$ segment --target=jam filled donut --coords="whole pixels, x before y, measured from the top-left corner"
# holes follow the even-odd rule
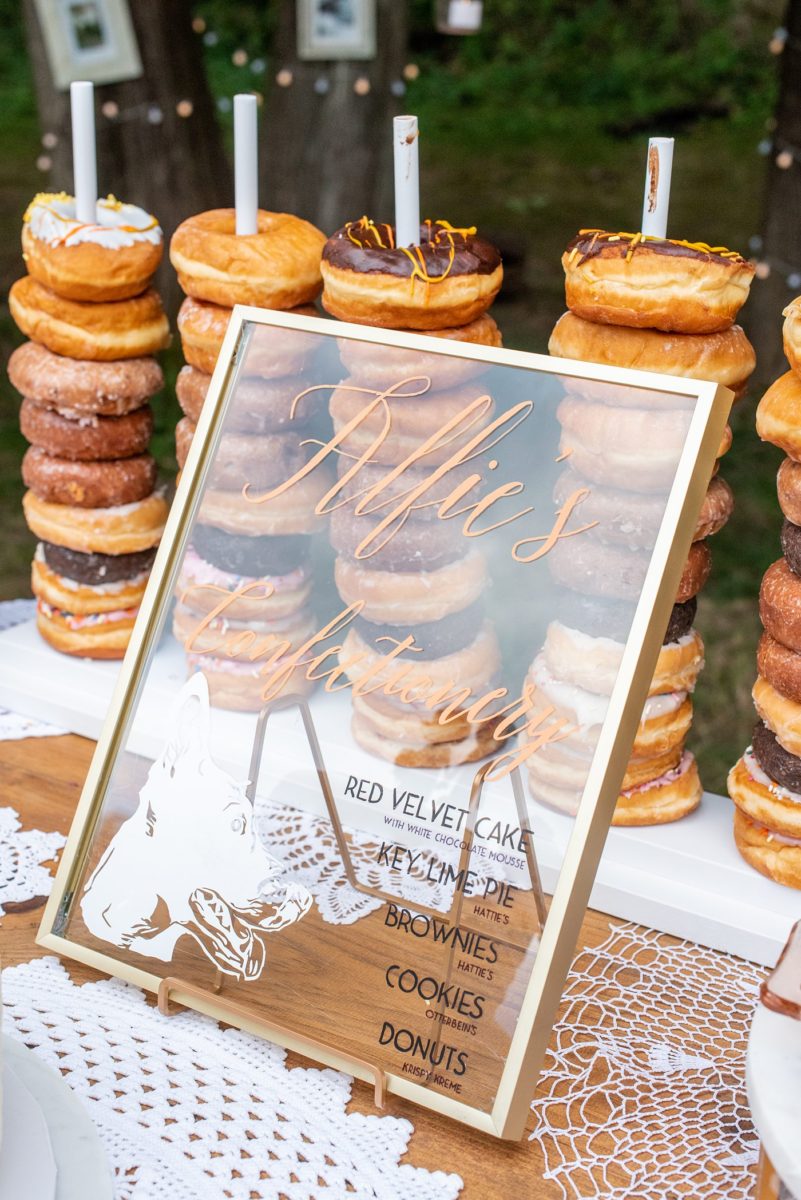
[[[405,377],[426,375],[431,377],[431,391],[450,389],[486,371],[485,364],[444,354],[435,354],[359,341],[352,338],[340,338],[338,342],[341,362],[349,374],[363,386],[380,389],[391,385]],[[486,313],[477,319],[462,327],[430,330],[429,335],[444,340],[493,348],[502,346],[502,334],[493,318]]]
[[[308,222],[290,214],[259,211],[257,218],[258,232],[251,235],[237,235],[235,209],[215,209],[190,217],[179,225],[171,240],[170,259],[177,272],[180,286],[188,296],[230,308],[238,304],[285,310],[312,302],[321,291],[320,257],[326,236]]]
[[[597,229],[583,229],[568,246],[562,258],[566,279],[566,300],[569,309],[578,316],[591,322],[688,334],[709,334],[728,329],[748,295],[756,267],[734,251],[704,243],[658,238],[637,233],[612,233]]]
[[[77,460],[110,460],[140,455],[146,451],[153,429],[153,413],[148,404],[120,416],[77,415],[65,409],[67,416],[56,410],[45,408],[25,398],[20,409],[20,428],[27,441],[51,455]]]
[[[36,342],[26,342],[12,353],[7,366],[10,382],[22,395],[40,406],[78,415],[120,416],[141,407],[164,387],[164,378],[160,367],[154,358],[134,358],[111,362],[98,362],[72,359],[56,354]]]
[[[760,400],[756,414],[756,429],[761,439],[778,446],[795,461],[801,461],[801,377],[794,371],[789,371],[776,380]]]
[[[193,298],[189,295],[182,303],[177,320],[184,356],[189,364],[208,375],[213,373],[231,315],[231,308]],[[245,374],[270,379],[284,378],[301,370],[314,347],[314,343],[308,334],[293,330],[280,330],[280,337],[273,333],[253,338],[248,348],[244,365]],[[317,316],[315,308],[303,307],[295,310],[298,315]]]
[[[115,507],[142,500],[152,492],[156,484],[157,472],[155,460],[147,453],[109,461],[91,461],[73,460],[51,456],[39,447],[31,446],[23,457],[22,476],[24,482],[40,499],[56,504],[74,505],[84,508]]]
[[[17,280],[11,287],[8,303],[13,319],[24,334],[57,354],[76,359],[106,361],[147,356],[166,348],[170,343],[169,326],[158,295],[152,288],[133,298],[114,302],[93,302],[65,300],[30,276]]]
[[[107,555],[130,554],[149,549],[157,545],[162,535],[168,511],[167,503],[162,495],[154,493],[139,502],[111,508],[82,508],[72,505],[53,504],[38,498],[31,490],[23,496],[23,508],[28,527],[41,540],[86,553],[97,553]]]
[[[393,226],[362,219],[345,225],[324,244],[322,267],[324,286],[322,301],[327,311],[339,319],[375,326],[415,330],[432,330],[465,326],[481,317],[490,307],[501,286],[503,271],[499,252],[490,243],[476,236],[475,228],[456,229],[445,221],[424,221],[418,246],[396,247]]]
[[[664,334],[652,329],[595,323],[568,311],[559,320],[553,330],[548,345],[549,354],[558,357],[716,382],[731,389],[739,400],[756,365],[755,352],[740,326],[736,325],[713,334]],[[580,390],[582,382],[570,380],[570,392]]]
[[[163,250],[163,233],[156,219],[137,206],[122,203],[111,196],[97,201],[95,222],[85,223],[77,221],[75,199],[64,193],[57,194],[39,193],[33,200],[23,216],[22,249],[29,274],[60,296],[70,300],[99,302],[118,301],[138,295],[148,287],[161,261]]]

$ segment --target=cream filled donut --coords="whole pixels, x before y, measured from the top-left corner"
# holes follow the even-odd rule
[[[637,233],[614,233],[596,229],[583,229],[568,246],[562,258],[566,279],[566,300],[569,309],[578,316],[591,322],[688,334],[709,334],[729,328],[746,300],[755,271],[754,265],[736,252],[702,243],[658,238]]]
[[[407,624],[436,621],[466,608],[479,598],[489,582],[486,560],[480,552],[472,551],[463,558],[431,571],[404,572],[372,570],[340,555],[335,561],[335,584],[345,605],[361,603],[361,615],[376,623]]]
[[[352,700],[353,711],[381,737],[413,746],[459,741],[470,737],[477,729],[464,717],[445,723],[440,723],[437,714],[420,708],[391,701],[380,692],[365,696],[353,695]]]
[[[686,750],[677,765],[658,777],[638,786],[623,789],[619,795],[612,821],[613,826],[644,826],[667,823],[681,819],[695,810],[701,802],[703,789],[699,777],[695,757]]]
[[[485,364],[448,355],[429,353],[342,337],[338,342],[341,362],[349,375],[360,385],[375,388],[385,388],[405,378],[423,376],[431,377],[431,392],[450,389],[485,372],[487,368]],[[467,325],[454,328],[428,330],[428,335],[446,342],[451,341],[490,347],[500,347],[502,343],[501,331],[492,317],[486,313]]]
[[[801,889],[801,838],[783,835],[751,819],[741,808],[735,808],[733,831],[735,843],[739,852],[749,865],[772,880],[787,887]]]
[[[173,634],[188,653],[213,655],[221,659],[259,665],[272,661],[273,657],[285,658],[291,649],[297,649],[313,636],[318,627],[314,614],[306,607],[284,617],[264,619],[247,618],[243,620],[231,617],[228,612],[218,617],[200,616],[184,604],[178,603],[173,612]]]
[[[136,553],[156,546],[162,535],[168,512],[166,500],[157,492],[143,500],[123,506],[107,508],[86,508],[45,502],[29,491],[23,496],[23,508],[26,521],[32,532],[42,540],[82,552],[114,555]]]
[[[321,291],[320,259],[326,236],[310,223],[290,214],[258,211],[256,234],[237,235],[235,209],[215,209],[190,217],[178,226],[170,243],[170,259],[177,272],[180,286],[188,296],[230,308],[237,304],[284,310],[310,303]]]
[[[481,317],[492,303],[501,286],[503,270],[498,249],[476,235],[475,228],[457,229],[445,221],[423,221],[417,246],[397,247],[393,227],[363,218],[345,225],[324,244],[322,267],[324,286],[322,301],[327,311],[339,319],[368,325],[411,330],[432,330],[465,326]]]
[[[30,275],[59,295],[70,300],[100,302],[123,300],[138,295],[148,287],[161,261],[163,250],[163,234],[156,218],[135,205],[122,203],[112,196],[97,200],[95,222],[78,222],[74,197],[65,194],[38,193],[30,204],[23,217],[22,243],[23,257]]]

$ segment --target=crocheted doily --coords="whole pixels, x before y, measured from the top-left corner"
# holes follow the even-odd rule
[[[329,1069],[287,1068],[285,1050],[255,1036],[232,1029],[221,1029],[215,1021],[188,1011],[166,1018],[146,1002],[143,992],[116,979],[75,986],[57,959],[50,957],[7,969],[3,974],[4,1031],[24,1042],[52,1067],[60,1070],[87,1106],[105,1144],[115,1176],[115,1200],[346,1200],[455,1200],[463,1184],[458,1176],[402,1164],[413,1126],[403,1119],[346,1112],[351,1090],[351,1078]]]
[[[36,830],[22,831],[17,812],[9,807],[0,808],[0,916],[6,910],[10,910],[47,897],[51,891],[52,879],[49,871],[40,864],[53,860],[64,844],[66,839],[59,833],[44,833]]]

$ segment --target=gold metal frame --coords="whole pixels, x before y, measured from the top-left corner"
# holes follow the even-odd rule
[[[238,371],[243,325],[251,323],[476,360],[538,372],[687,396],[697,401],[583,795],[574,823],[491,1113],[482,1111],[395,1073],[386,1073],[386,1091],[497,1137],[513,1140],[521,1138],[615,805],[684,564],[730,410],[733,394],[717,384],[507,350],[481,347],[323,319],[237,306],[233,311],[203,409],[101,735],[96,748],[38,936],[39,945],[159,994],[162,978],[71,940],[61,934],[115,762],[127,732],[142,685],[144,663],[164,624],[174,580],[206,473],[216,451],[229,385]],[[283,1046],[374,1083],[375,1069],[314,1045],[308,1039],[242,1011],[234,1018],[241,1028],[270,1037]],[[170,986],[171,997],[213,1017],[226,1020],[226,1006],[212,993],[190,993],[177,980]]]

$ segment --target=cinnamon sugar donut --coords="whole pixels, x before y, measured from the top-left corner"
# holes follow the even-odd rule
[[[801,525],[801,464],[795,462],[789,457],[784,459],[777,472],[777,493],[780,507],[786,519],[797,525]]]
[[[783,645],[768,633],[763,633],[757,646],[757,667],[759,674],[774,688],[789,700],[801,704],[801,655]]]
[[[177,227],[170,244],[170,259],[176,270],[181,288],[189,297],[229,307],[238,304],[285,310],[310,303],[321,291],[320,259],[326,236],[310,223],[290,214],[258,211],[256,234],[236,235],[236,209],[227,208],[207,211],[188,218]]]
[[[271,433],[293,433],[303,430],[327,404],[322,392],[306,392],[303,382],[293,375],[283,378],[270,379],[244,376],[238,380],[236,390],[228,405],[225,427],[227,431],[260,435]],[[188,364],[182,368],[177,377],[176,394],[183,411],[192,422],[197,423],[206,397],[211,376]]]
[[[675,603],[682,603],[697,595],[705,585],[711,572],[711,552],[705,541],[692,542],[689,554],[684,567],[675,598]]]
[[[396,247],[393,227],[376,224],[365,217],[344,226],[325,243],[321,268],[324,282],[323,307],[336,318],[368,325],[411,330],[432,330],[464,326],[478,319],[490,307],[501,286],[503,271],[498,249],[476,235],[475,229],[457,229],[444,221],[424,221],[421,227],[419,245],[410,248]]]
[[[9,359],[7,368],[10,382],[22,395],[40,406],[78,415],[120,416],[139,408],[163,388],[164,380],[160,365],[152,358],[133,358],[110,362],[98,362],[68,358],[54,353],[38,343],[29,341],[16,349]]]
[[[162,534],[168,511],[167,503],[162,495],[155,492],[142,501],[118,507],[90,509],[42,501],[29,490],[23,497],[23,508],[27,524],[33,533],[42,540],[83,552],[95,552],[103,554],[128,554],[148,549],[158,544]]]
[[[112,461],[77,461],[51,456],[39,447],[31,446],[23,457],[22,476],[25,485],[41,499],[56,504],[74,505],[84,508],[116,507],[142,500],[152,492],[156,484],[157,470],[155,461],[149,453]]]
[[[249,436],[225,433],[222,437],[207,479],[207,488],[240,492],[244,486],[263,489],[275,486],[290,478],[308,461],[309,452],[296,438],[285,435],[271,435]],[[179,466],[183,469],[196,428],[185,416],[176,426],[176,455]]]
[[[435,621],[466,608],[479,598],[488,583],[487,564],[479,551],[471,551],[466,557],[432,571],[404,572],[373,570],[340,556],[335,562],[335,584],[345,605],[362,603],[361,614],[370,621],[392,624],[406,624]]]
[[[56,457],[88,461],[120,459],[142,454],[147,450],[153,430],[153,411],[147,404],[120,416],[83,415],[65,414],[43,407],[25,398],[20,409],[20,428],[27,441]]]
[[[450,355],[412,350],[348,338],[339,338],[338,343],[341,361],[347,373],[362,386],[381,389],[392,385],[405,377],[430,376],[432,392],[455,387],[485,372],[488,364]],[[428,335],[443,340],[495,348],[502,345],[501,333],[492,317],[487,313],[462,327],[429,330]]]
[[[783,558],[772,564],[763,577],[759,600],[759,614],[764,630],[785,647],[801,653],[801,579],[793,573]]]
[[[30,276],[15,281],[11,288],[8,301],[12,317],[19,328],[29,338],[44,345],[54,353],[77,359],[106,361],[147,356],[166,348],[170,344],[169,326],[158,295],[152,288],[131,299],[101,303],[67,300],[55,294]]]

